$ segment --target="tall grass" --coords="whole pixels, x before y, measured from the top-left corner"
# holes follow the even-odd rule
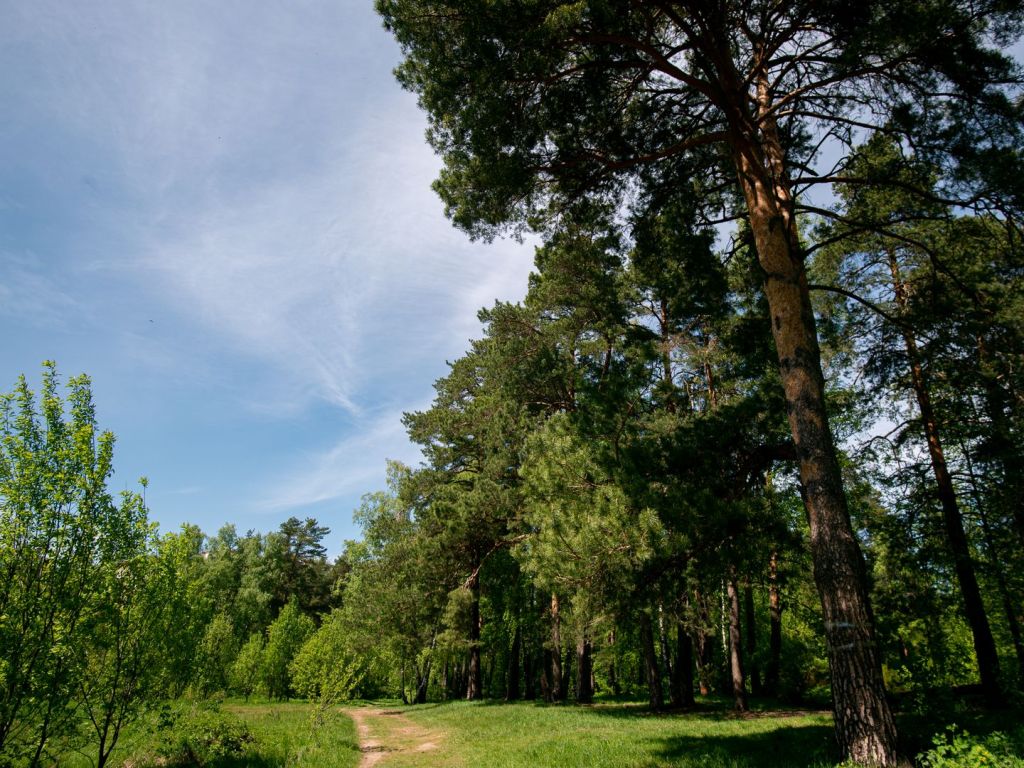
[[[311,705],[304,702],[253,702],[229,701],[216,708],[214,718],[188,718],[189,708],[202,708],[210,705],[178,702],[171,705],[172,713],[178,716],[171,725],[156,713],[142,718],[121,738],[108,765],[132,768],[149,768],[153,766],[207,766],[211,768],[282,768],[290,766],[309,768],[349,768],[357,765],[361,757],[353,722],[341,712],[334,713],[324,725],[311,735]],[[229,754],[202,754],[202,742],[215,738],[211,724],[219,721],[241,726],[255,739]],[[54,756],[54,762],[62,768],[91,768],[94,764],[88,749],[78,753],[69,750]],[[187,744],[193,745],[201,757],[188,757]]]
[[[642,706],[618,704],[588,707],[554,706],[524,702],[510,703],[469,702],[460,701],[403,708],[402,713],[425,728],[446,732],[447,748],[467,766],[530,766],[558,768],[600,766],[642,767],[671,765],[716,768],[739,768],[832,765],[838,761],[830,714],[822,713],[756,712],[745,718],[734,717],[723,704],[716,703],[683,713],[651,715]]]

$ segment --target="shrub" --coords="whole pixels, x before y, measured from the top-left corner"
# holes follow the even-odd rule
[[[257,740],[241,718],[221,711],[218,706],[209,703],[195,704],[184,710],[165,710],[161,718],[157,751],[170,765],[203,765],[216,758],[241,755]]]
[[[956,724],[951,724],[944,732],[936,735],[933,739],[933,748],[916,756],[922,768],[990,768],[994,766],[1001,768],[1024,768],[1024,759],[1015,754],[1013,745],[1008,737],[999,731],[984,737],[973,736],[964,730],[958,732]]]

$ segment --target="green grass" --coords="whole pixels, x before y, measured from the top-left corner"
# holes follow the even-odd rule
[[[671,765],[716,768],[802,768],[837,765],[839,760],[830,712],[798,712],[776,709],[768,702],[743,718],[732,714],[729,700],[708,696],[693,710],[651,716],[640,704],[613,703],[584,707],[517,702],[450,702],[409,707],[389,705],[422,727],[446,733],[444,755],[458,756],[446,762],[409,762],[408,765],[529,766],[560,768],[594,765],[636,768]],[[1024,731],[1020,711],[960,712],[946,720],[910,715],[900,716],[901,753],[910,759],[931,745],[931,737],[952,720],[981,737],[998,729],[1009,735],[1019,754],[1024,754]]]
[[[347,768],[357,765],[361,757],[356,738],[354,723],[340,711],[310,737],[310,705],[304,702],[260,702],[246,703],[239,700],[222,703],[220,710],[243,719],[256,741],[247,745],[242,754],[215,757],[202,764],[211,768],[281,768],[300,765],[304,768]],[[156,747],[159,737],[154,728],[156,718],[149,717],[137,723],[120,739],[108,765],[141,768],[167,764],[161,762]],[[70,753],[58,756],[57,764],[71,768],[85,768],[94,764],[87,756]]]
[[[400,708],[405,716],[426,728],[446,732],[446,751],[461,758],[452,764],[471,766],[605,766],[640,767],[665,765],[739,768],[830,765],[838,761],[830,715],[823,713],[756,712],[745,718],[733,717],[725,702],[716,701],[687,712],[651,715],[642,706],[626,704],[597,705],[592,707],[553,706],[523,702],[513,703],[467,702],[460,701]]]
[[[671,765],[716,768],[804,768],[836,765],[838,758],[830,713],[780,710],[766,702],[745,717],[733,715],[728,699],[707,697],[693,710],[653,715],[634,702],[605,702],[589,707],[522,702],[447,702],[405,707],[396,701],[350,702],[345,708],[367,707],[401,713],[401,717],[381,716],[366,720],[374,738],[386,748],[382,768],[425,768],[431,766],[544,767],[599,766],[642,768]],[[339,712],[313,737],[309,736],[309,704],[235,700],[221,704],[220,711],[242,719],[256,739],[242,754],[215,758],[204,764],[216,768],[307,766],[314,768],[347,768],[357,765],[361,757],[352,720]],[[903,755],[912,757],[930,745],[931,737],[951,719],[979,736],[999,730],[1009,734],[1020,755],[1024,739],[1020,710],[1003,712],[961,711],[949,718],[903,715],[899,719]],[[158,738],[151,719],[148,727],[141,722],[122,738],[111,764],[145,768],[160,764],[155,746]],[[62,755],[56,764],[73,768],[93,765],[87,758]],[[435,745],[428,752],[415,749],[426,737],[408,722],[424,730]]]

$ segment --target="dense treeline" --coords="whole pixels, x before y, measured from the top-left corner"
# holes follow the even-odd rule
[[[727,261],[712,251],[713,235],[678,206],[634,221],[631,238],[617,238],[599,210],[580,208],[537,254],[537,269],[523,305],[500,304],[480,314],[487,332],[438,384],[434,407],[405,419],[427,460],[419,470],[393,466],[388,492],[367,497],[359,517],[366,539],[349,551],[344,610],[361,653],[386,647],[402,696],[538,698],[589,702],[596,691],[642,695],[655,707],[692,704],[695,693],[726,692],[743,711],[748,692],[792,703],[831,695],[821,610],[814,597],[807,526],[771,345],[764,297],[750,286],[751,255],[742,243]],[[887,690],[905,707],[929,707],[973,686],[997,704],[1022,685],[1019,496],[1011,498],[1012,474],[1020,461],[1017,357],[1024,348],[1020,323],[1006,311],[1020,301],[1021,261],[1013,231],[999,220],[945,216],[914,236],[877,237],[821,249],[811,264],[830,375],[829,409],[840,438],[848,500],[868,569]],[[988,337],[999,336],[999,353],[984,357]],[[868,202],[849,195],[848,208]]]
[[[746,560],[758,549],[742,545],[741,521],[715,534],[713,522],[752,516],[760,497],[750,483],[786,447],[775,440],[770,391],[781,394],[796,483],[808,518],[807,544],[822,624],[840,752],[856,762],[896,763],[897,729],[886,692],[883,639],[876,630],[862,507],[892,505],[872,498],[849,467],[839,437],[846,417],[840,401],[852,383],[874,378],[898,422],[916,421],[918,429],[901,430],[893,450],[900,469],[885,476],[916,480],[942,511],[929,532],[950,556],[955,595],[962,601],[988,705],[1006,702],[991,614],[981,589],[984,567],[972,549],[967,504],[957,499],[959,465],[977,467],[984,431],[961,439],[941,418],[949,415],[960,424],[977,420],[962,411],[943,412],[943,365],[927,348],[948,339],[955,372],[991,368],[987,422],[1001,424],[1002,449],[1014,444],[1011,370],[983,332],[1007,298],[992,287],[1013,280],[1022,209],[1022,69],[1003,53],[1020,36],[1024,7],[1019,2],[966,4],[946,0],[847,4],[801,0],[494,2],[485,7],[464,0],[377,0],[385,27],[397,37],[404,59],[395,72],[403,86],[416,93],[429,121],[427,140],[444,161],[436,186],[448,216],[472,236],[488,238],[504,231],[541,233],[550,249],[582,223],[594,225],[594,208],[610,220],[598,229],[622,240],[624,251],[646,249],[646,234],[690,210],[688,239],[702,230],[734,221],[738,236],[730,256],[750,258],[744,286],[732,286],[726,312],[703,314],[685,329],[736,362],[706,361],[707,389],[690,404],[664,399],[619,329],[625,316],[594,300],[603,286],[598,268],[581,275],[581,301],[572,308],[598,309],[577,339],[560,339],[570,359],[590,370],[573,378],[538,436],[526,437],[521,466],[508,465],[524,491],[523,518],[534,527],[528,554],[517,562],[570,593],[582,626],[599,626],[604,607],[593,608],[589,593],[613,593],[637,614],[653,706],[659,698],[651,617],[643,606],[678,569],[664,566],[677,560],[705,562],[718,553],[730,616],[738,616]],[[813,296],[819,288],[871,308],[897,331],[882,329],[871,365],[862,364],[866,331],[838,322],[834,339]],[[687,454],[684,436],[715,423],[711,466]],[[696,278],[714,273],[691,263],[670,298],[705,296]],[[730,665],[739,708],[743,675],[738,622],[731,622]],[[690,470],[701,469],[703,503],[671,498]],[[827,252],[842,254],[836,281],[811,282]],[[941,294],[966,322],[932,324]],[[688,315],[672,306],[650,321],[663,329]],[[667,287],[639,272],[628,282],[640,293]],[[731,416],[749,405],[759,415],[737,430]],[[672,264],[687,264],[686,247],[665,243]],[[892,299],[877,281],[889,253]],[[659,382],[680,386],[667,355]],[[740,344],[733,323],[748,326],[754,348]],[[638,523],[625,530],[603,521],[632,515]],[[848,290],[841,281],[867,279],[866,291]],[[977,502],[986,505],[983,476],[976,473]],[[678,429],[671,421],[685,414],[695,428]],[[503,339],[496,315],[490,335],[499,347]],[[496,387],[515,401],[515,380]],[[607,348],[603,366],[589,345]]]

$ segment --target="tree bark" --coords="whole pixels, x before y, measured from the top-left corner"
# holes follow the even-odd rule
[[[660,711],[664,709],[664,699],[660,672],[659,671],[650,616],[645,611],[639,611],[640,631],[645,677],[648,690],[649,708],[653,711]]]
[[[404,657],[403,657],[401,665],[401,699],[404,706],[409,704],[406,693],[406,665]]]
[[[536,666],[535,659],[535,647],[531,638],[532,632],[523,640],[523,661],[524,683],[524,699],[530,701],[535,700],[537,696]]]
[[[670,683],[670,691],[673,689],[672,682],[674,678],[671,661],[671,652],[669,646],[662,608],[659,605],[658,616],[659,638],[659,644],[662,664]],[[678,703],[673,700],[673,704]]]
[[[564,646],[564,656],[562,664],[562,687],[559,701],[568,701],[570,685],[572,679],[573,658],[575,650],[571,645]]]
[[[440,682],[441,694],[442,700],[447,700],[448,696],[449,672],[449,658],[446,654],[442,670]]]
[[[509,656],[506,701],[513,701],[520,699],[520,668],[521,638],[521,631],[519,626],[517,625],[514,632],[513,641]]]
[[[479,590],[478,579],[474,579],[471,586],[472,592],[470,623],[470,648],[469,665],[466,696],[467,700],[479,700],[483,698],[482,687],[482,670],[481,665],[480,642],[481,619],[479,607]]]
[[[964,602],[966,616],[971,627],[981,681],[987,703],[992,707],[1002,707],[1005,702],[1000,686],[999,660],[982,599],[958,501],[946,461],[931,398],[915,336],[905,329],[902,334],[910,368],[913,386],[921,415],[922,428],[925,436],[940,503],[947,540],[953,555],[955,570]],[[908,301],[906,287],[901,278],[895,255],[890,251],[888,255],[897,305],[904,311]]]
[[[736,569],[732,566],[726,585],[729,608],[729,648],[730,674],[735,711],[743,713],[749,711],[742,659],[742,647],[740,617],[740,603],[735,573]]]
[[[593,700],[592,659],[592,648],[590,640],[585,633],[581,633],[577,641],[576,656],[576,695],[575,700],[577,704],[590,704]]]
[[[677,626],[677,651],[673,684],[676,691],[674,698],[680,707],[694,707],[693,674],[693,644],[692,639],[683,623],[679,622]]]
[[[753,589],[749,575],[745,578],[744,592],[745,651],[752,696],[759,696],[763,693],[762,689],[759,664],[757,654],[757,640]]]
[[[698,673],[699,689],[701,696],[708,696],[711,691],[711,685],[712,641],[706,629],[709,621],[709,613],[706,599],[699,590],[694,589],[694,601],[696,606],[697,626],[695,630],[696,636],[696,647],[697,651],[695,661]]]
[[[540,685],[542,695],[546,703],[553,703],[555,699],[552,693],[552,688],[550,678],[550,671],[552,667],[552,653],[549,649],[545,648],[543,652],[543,660],[540,678]]]
[[[614,656],[614,651],[610,654],[608,681],[613,693],[613,695],[617,697],[621,695],[621,686],[618,681]],[[614,630],[609,633],[607,642],[609,646],[614,646],[615,642],[615,635]]]
[[[768,695],[774,697],[778,697],[779,675],[781,656],[781,600],[778,579],[778,553],[773,551],[770,559],[769,582],[769,595],[770,629],[769,645],[770,657],[766,671],[765,688]]]
[[[560,617],[560,604],[557,595],[552,592],[551,601],[551,641],[552,645],[550,663],[551,678],[550,682],[552,699],[556,701],[564,700],[563,686],[563,674],[561,658]]]
[[[885,765],[895,764],[897,739],[895,723],[886,697],[868,593],[865,563],[851,525],[838,460],[829,424],[817,333],[795,221],[790,183],[785,170],[784,155],[771,108],[772,96],[766,72],[757,73],[757,121],[750,115],[743,78],[724,52],[719,82],[731,127],[727,139],[747,209],[758,258],[765,277],[765,288],[790,428],[796,450],[801,487],[809,519],[814,575],[822,606],[835,710],[836,733],[841,753],[855,761]]]

